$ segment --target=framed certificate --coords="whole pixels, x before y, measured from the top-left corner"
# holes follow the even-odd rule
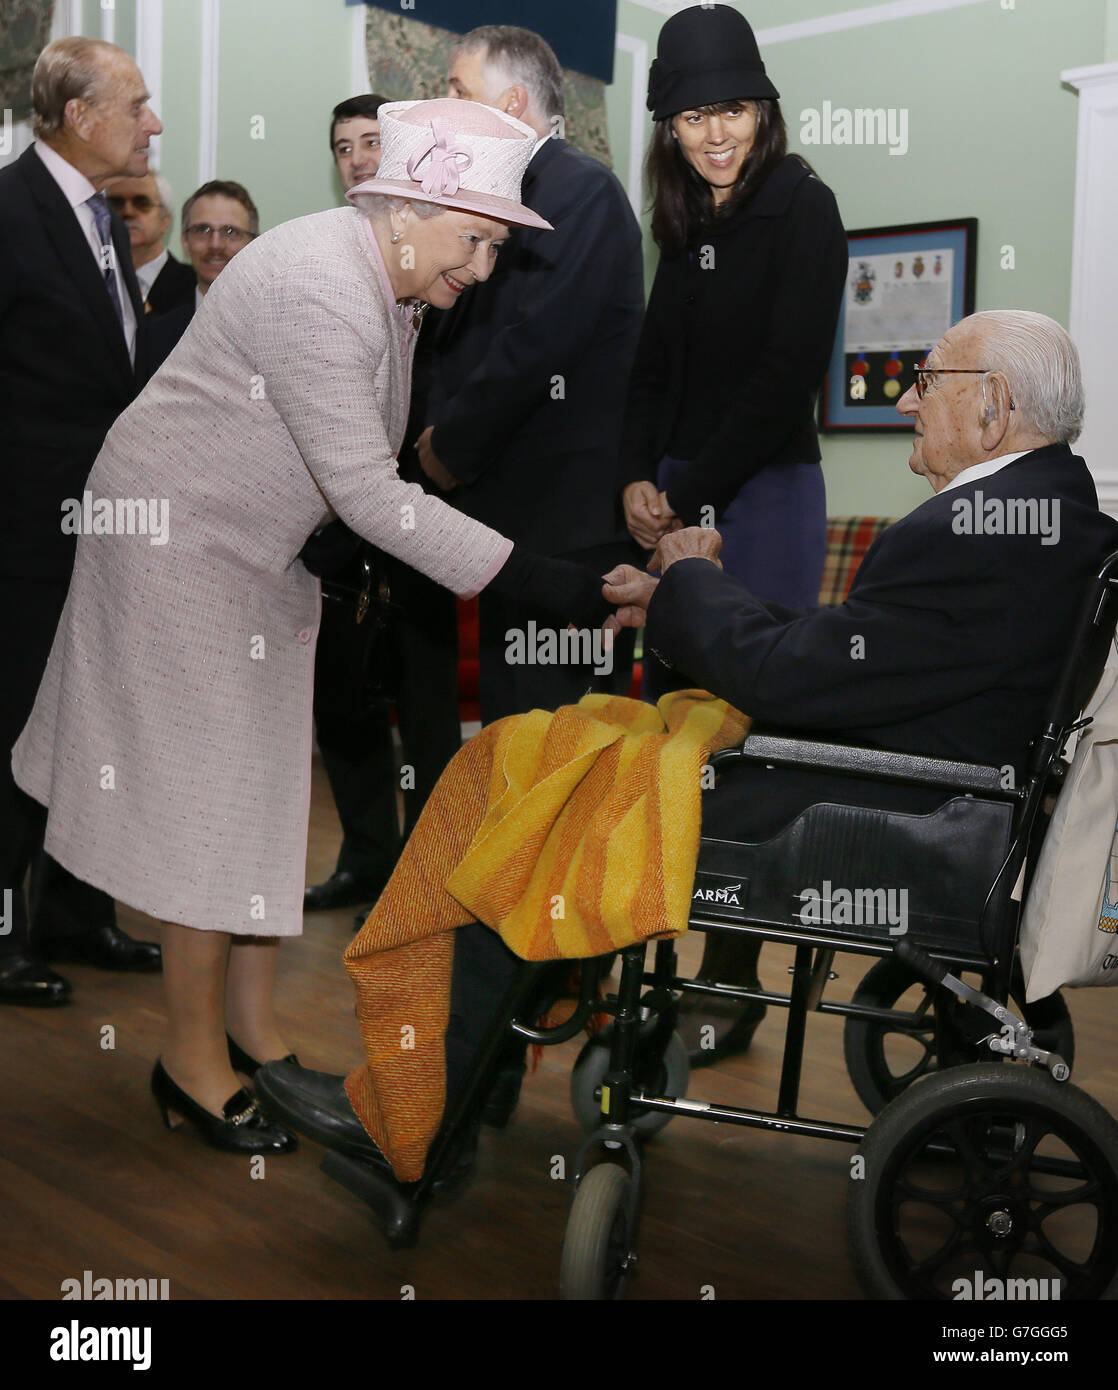
[[[827,432],[895,430],[911,430],[911,420],[898,415],[894,406],[914,380],[913,371],[953,322],[973,312],[977,224],[975,217],[947,221],[872,228],[848,233],[849,265],[835,343],[820,399],[820,427]]]

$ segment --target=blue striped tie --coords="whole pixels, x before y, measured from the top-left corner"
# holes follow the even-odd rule
[[[98,192],[87,199],[86,203],[93,211],[97,233],[102,247],[101,262],[105,285],[122,328],[124,330],[124,317],[118,278],[115,267],[115,251],[111,237],[111,215],[107,199],[103,193]]]

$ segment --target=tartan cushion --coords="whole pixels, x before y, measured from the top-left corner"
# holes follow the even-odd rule
[[[819,598],[820,605],[838,604],[844,601],[865,554],[875,540],[895,519],[860,516],[827,518],[827,545]]]

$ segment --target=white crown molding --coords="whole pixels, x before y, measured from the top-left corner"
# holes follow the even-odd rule
[[[639,220],[642,209],[642,172],[644,151],[649,127],[644,99],[645,79],[649,61],[649,49],[646,41],[620,32],[616,36],[615,47],[632,57],[633,77],[630,93],[629,161],[626,180],[630,202]]]
[[[136,0],[135,58],[150,94],[150,104],[156,115],[161,117],[163,106],[163,0]],[[152,137],[150,148],[150,165],[160,168],[161,137]]]
[[[370,88],[370,79],[366,37],[367,7],[363,5],[353,6],[351,14],[350,77],[350,97],[368,92]]]
[[[201,0],[201,84],[199,118],[199,185],[216,178],[217,153],[220,46],[220,0]]]
[[[1060,74],[1061,81],[1081,92],[1090,87],[1115,81],[1118,77],[1118,62],[1107,63],[1066,70]]]
[[[863,7],[830,15],[757,30],[755,35],[760,47],[883,23],[893,22],[927,14],[984,3],[989,0],[890,0],[890,3]],[[694,6],[693,0],[627,0],[632,4],[668,17]]]

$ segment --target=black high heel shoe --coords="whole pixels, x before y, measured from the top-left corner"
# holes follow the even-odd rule
[[[166,1127],[173,1130],[185,1119],[192,1124],[206,1143],[218,1149],[240,1153],[282,1154],[297,1148],[296,1135],[266,1119],[254,1098],[242,1087],[224,1105],[222,1115],[218,1116],[202,1107],[172,1080],[159,1059],[156,1063],[151,1078],[151,1088]]]
[[[242,1048],[235,1041],[227,1031],[226,1035],[231,1065],[235,1071],[250,1078],[254,1078],[260,1067],[264,1064],[256,1060]],[[289,1053],[280,1060],[298,1065],[298,1059],[295,1053]]]

